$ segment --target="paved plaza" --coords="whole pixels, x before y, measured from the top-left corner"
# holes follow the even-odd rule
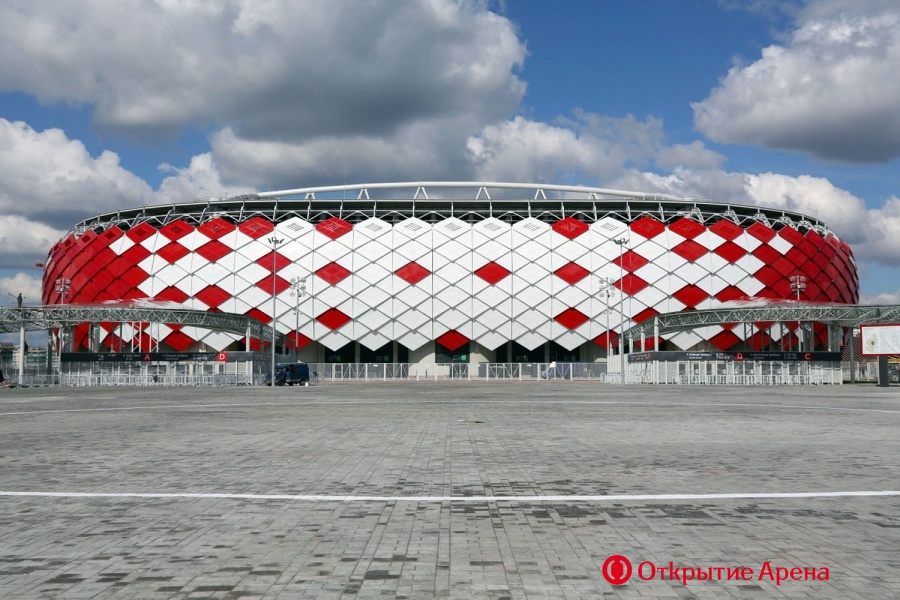
[[[0,597],[7,598],[554,598],[900,598],[900,495],[830,496],[826,493],[900,491],[900,390],[847,385],[823,388],[626,387],[574,382],[510,383],[326,384],[305,388],[153,389],[0,389]],[[636,572],[640,562],[691,567],[828,567],[829,580],[781,581],[754,578],[725,581],[642,580]],[[613,586],[604,579],[600,567],[612,553],[628,556],[636,571],[625,586]],[[731,497],[676,499],[678,494],[735,494]],[[777,493],[812,493],[813,497],[750,497]]]

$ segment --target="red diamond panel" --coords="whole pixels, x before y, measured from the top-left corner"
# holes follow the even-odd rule
[[[574,262],[570,262],[557,269],[554,274],[564,281],[570,284],[574,284],[586,277],[590,273],[588,270]]]
[[[709,293],[694,285],[688,285],[673,293],[673,296],[689,308],[696,308],[697,305],[704,300],[709,297]]]
[[[588,320],[588,316],[576,309],[571,307],[558,314],[555,318],[556,321],[568,329],[572,330],[577,328]]]
[[[716,299],[722,302],[727,302],[733,300],[744,299],[748,296],[741,290],[734,286],[728,286],[715,295]]]
[[[197,230],[204,235],[212,240],[217,240],[228,233],[232,232],[236,229],[235,225],[219,217],[216,217],[198,226]]]
[[[758,221],[753,224],[745,230],[762,242],[768,242],[776,236],[776,232],[771,228]]]
[[[194,297],[202,302],[211,308],[215,308],[221,305],[222,303],[231,298],[231,294],[219,287],[214,285],[211,285],[196,293]]]
[[[427,269],[414,261],[412,261],[394,271],[396,275],[408,283],[414,285],[427,277],[431,272]]]
[[[728,241],[732,241],[741,235],[743,229],[732,221],[727,219],[723,219],[711,225],[708,228],[711,232]]]
[[[216,262],[232,252],[231,248],[230,248],[218,240],[212,240],[196,249],[196,253],[211,262]]]
[[[720,256],[731,263],[735,263],[740,258],[747,254],[747,251],[731,241],[727,241],[716,248],[713,251]]]
[[[711,338],[709,342],[721,351],[725,351],[741,341],[739,337],[729,330],[724,330]]]
[[[621,262],[618,256],[611,263],[617,266],[622,266],[625,271],[632,272],[646,265],[649,261],[639,254],[631,250],[629,250],[621,255]]]
[[[491,285],[495,285],[510,274],[509,270],[495,262],[492,261],[487,263],[473,273]]]
[[[330,308],[315,318],[322,324],[330,329],[335,330],[341,327],[351,320],[350,317],[341,311],[335,308]]]
[[[272,318],[257,308],[252,308],[244,314],[249,316],[265,324],[270,322]]]
[[[283,278],[277,275],[267,275],[255,284],[258,287],[270,295],[274,293],[275,295],[280,294],[290,287],[290,283]]]
[[[790,261],[784,257],[780,257],[771,264],[774,269],[786,277],[797,272],[797,265]]]
[[[638,313],[632,318],[635,323],[640,323],[644,321],[660,314],[659,312],[652,308],[647,308],[642,311]]]
[[[325,281],[332,285],[334,285],[346,278],[351,272],[341,265],[336,262],[331,262],[315,271],[315,274]]]
[[[755,249],[752,253],[754,256],[766,264],[770,264],[782,256],[781,254],[767,244],[762,244]]]
[[[352,224],[342,219],[335,217],[331,217],[316,224],[315,227],[317,231],[332,239],[336,239],[348,233],[352,230]]]
[[[799,245],[804,240],[804,236],[799,231],[794,228],[789,226],[785,226],[778,231],[778,235],[780,236],[795,246]]]
[[[654,218],[645,216],[631,223],[630,226],[631,230],[640,235],[648,239],[650,239],[662,233],[666,229],[663,223]]]
[[[803,252],[798,248],[790,248],[784,257],[798,267],[802,267],[803,263],[807,262],[809,256]]]
[[[692,239],[705,231],[706,229],[702,224],[690,218],[684,217],[669,225],[669,229],[687,239]]]
[[[682,242],[673,248],[673,252],[678,254],[690,262],[694,262],[707,253],[707,249],[696,242],[690,239]]]
[[[628,295],[633,295],[639,292],[648,286],[649,284],[639,277],[633,274],[628,274],[620,280],[614,283],[615,287],[616,287]]]
[[[291,264],[291,260],[287,258],[279,253],[273,251],[266,254],[256,260],[256,263],[266,269],[271,273],[273,270],[273,262],[274,264],[274,269],[276,272]]]
[[[193,229],[193,227],[182,220],[179,219],[164,226],[159,230],[160,234],[172,241],[175,241],[189,234]]]
[[[588,231],[589,227],[587,224],[573,217],[566,217],[554,223],[551,227],[552,229],[561,235],[570,239],[574,239],[579,236]]]
[[[770,266],[762,266],[754,275],[757,279],[767,286],[773,286],[775,283],[783,278],[781,274]]]
[[[157,231],[148,222],[143,222],[131,228],[126,233],[127,237],[136,243],[140,243],[153,235]]]
[[[761,351],[767,349],[771,341],[771,339],[767,333],[763,331],[756,331],[746,340],[751,349],[755,351]]]
[[[288,349],[302,349],[311,343],[312,339],[302,333],[294,331],[285,335],[285,344]]]
[[[113,226],[100,234],[99,238],[94,244],[100,244],[104,247],[109,245],[123,236],[124,236],[124,232],[117,226]]]
[[[436,342],[445,348],[453,352],[470,341],[468,338],[462,334],[454,330],[450,330],[436,338]]]
[[[124,264],[124,268],[127,269],[128,267],[136,265],[149,256],[150,256],[151,252],[139,244],[134,245],[120,255],[119,260]]]
[[[594,342],[599,346],[605,348],[607,347],[607,336],[609,336],[609,345],[613,348],[617,347],[619,335],[613,331],[609,331],[601,334],[594,339]]]
[[[238,227],[240,231],[249,237],[254,239],[258,239],[266,235],[274,230],[274,226],[272,222],[257,216],[258,217],[253,217],[241,223]]]
[[[149,277],[149,275],[139,267],[134,266],[123,274],[121,278],[124,282],[128,284],[131,288],[135,288]]]
[[[170,263],[173,263],[189,254],[189,250],[177,242],[171,242],[162,248],[156,251],[157,255]]]
[[[185,352],[195,342],[191,337],[180,331],[173,331],[161,341],[177,352]]]
[[[169,286],[155,296],[155,300],[169,301],[181,303],[188,299],[188,295],[180,289],[174,286]]]

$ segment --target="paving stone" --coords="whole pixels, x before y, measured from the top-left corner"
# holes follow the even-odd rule
[[[900,474],[900,392],[859,386],[816,388],[671,388],[648,386],[619,387],[580,382],[504,383],[333,384],[289,389],[29,389],[0,391],[0,487],[2,491],[279,494],[374,496],[498,496],[788,492],[898,489]],[[669,500],[602,502],[297,501],[280,499],[35,497],[0,496],[0,597],[9,598],[648,598],[900,598],[900,497]],[[613,587],[601,577],[602,561],[614,553],[657,564],[759,566],[765,561],[788,566],[828,566],[831,580],[775,583],[764,581],[676,582],[633,578],[626,586]]]

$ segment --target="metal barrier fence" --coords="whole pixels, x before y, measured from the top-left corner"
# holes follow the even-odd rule
[[[656,361],[640,363],[629,363],[627,370],[627,383],[674,385],[839,385],[843,383],[841,361],[748,361],[744,362],[730,361],[702,360],[704,361]]]
[[[622,384],[621,373],[607,371],[606,363],[557,363],[448,363],[426,364],[402,363],[309,363],[313,383],[373,381],[533,381],[592,381],[605,384]],[[231,363],[109,364],[87,363],[67,363],[62,373],[51,373],[30,367],[20,383],[15,371],[3,370],[9,381],[25,386],[227,386],[265,384],[268,364],[247,361]],[[742,361],[706,361],[662,361],[643,363],[628,363],[626,380],[628,384],[693,385],[834,385],[849,380],[849,363],[833,361]],[[877,377],[877,364],[857,362],[857,381],[874,381]]]
[[[606,383],[617,383],[621,381],[621,375],[608,373],[605,363],[555,363],[440,363],[430,364],[408,363],[310,363],[311,374],[320,381],[395,381],[400,380],[423,381],[470,380],[489,381],[563,381],[588,380]]]

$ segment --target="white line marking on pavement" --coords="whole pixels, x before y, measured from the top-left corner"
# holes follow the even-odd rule
[[[484,502],[559,503],[581,502],[602,503],[644,502],[700,500],[791,499],[814,498],[862,497],[891,497],[900,496],[900,490],[882,491],[859,491],[754,493],[671,494],[582,495],[510,496],[376,496],[354,495],[284,494],[188,493],[92,492],[47,492],[25,491],[0,491],[0,497],[79,498],[104,498],[119,499],[126,498],[149,499],[215,499],[238,500],[277,500],[307,502],[418,502],[435,503],[452,502],[461,503]]]
[[[123,406],[65,409],[33,410],[2,412],[0,416],[66,413],[147,410],[204,408],[227,408],[284,406],[298,408],[317,405],[362,405],[408,403],[416,405],[425,404],[537,404],[600,405],[626,405],[681,407],[735,407],[832,411],[900,414],[900,410],[875,409],[852,407],[833,407],[802,405],[780,405],[760,403],[683,402],[611,401],[574,401],[546,399],[534,400],[525,399],[517,400],[407,400],[386,399],[373,401],[339,400],[279,402],[195,404]]]

